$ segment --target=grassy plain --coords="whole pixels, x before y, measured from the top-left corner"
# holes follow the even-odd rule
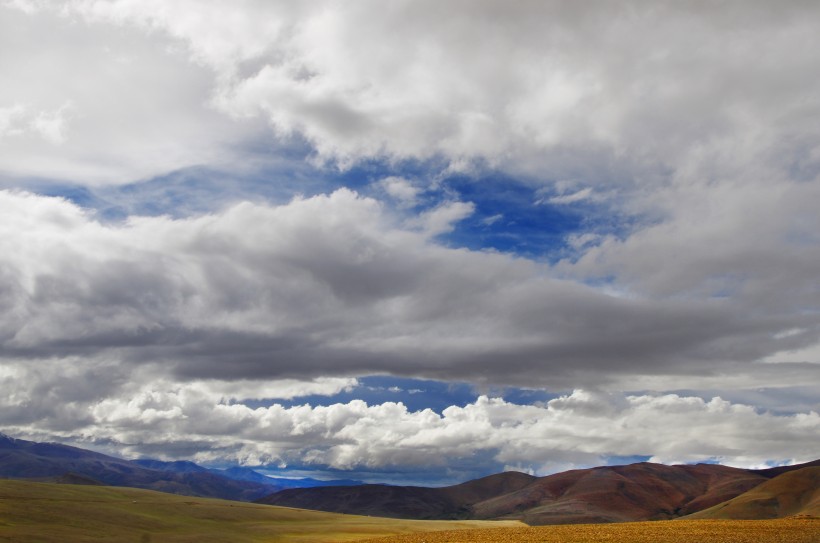
[[[266,542],[318,543],[353,541],[377,537],[423,531],[483,528],[500,524],[483,521],[414,521],[335,514],[237,502],[181,496],[131,488],[66,485],[0,480],[0,542],[84,543],[109,541],[142,543],[215,542],[247,543]],[[506,522],[499,525],[522,526],[519,522]]]
[[[376,539],[366,543],[816,543],[820,542],[820,518],[787,518],[774,520],[683,520],[606,524],[564,525],[517,528],[505,528],[409,534]]]

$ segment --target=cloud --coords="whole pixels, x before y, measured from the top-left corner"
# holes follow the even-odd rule
[[[0,368],[11,402],[9,421],[46,420],[54,430],[92,419],[88,408],[135,386],[155,381],[163,395],[178,384],[199,383],[183,393],[216,402],[207,382],[231,395],[271,394],[250,382],[275,383],[276,395],[334,389],[362,375],[378,374],[567,390],[715,390],[793,387],[815,380],[820,332],[818,270],[820,178],[820,72],[816,65],[818,7],[806,4],[728,1],[720,5],[604,3],[594,9],[569,2],[425,2],[262,2],[80,0],[57,3],[16,1],[0,5],[0,64],[6,77],[0,92],[0,183],[18,187],[53,178],[82,186],[125,183],[199,165],[215,173],[211,184],[263,170],[266,163],[309,160],[314,177],[327,178],[325,166],[363,165],[360,183],[378,185],[394,206],[344,190],[311,190],[319,195],[279,205],[245,202],[224,207],[168,198],[175,218],[132,216],[114,225],[64,200],[11,191],[0,191]],[[445,176],[459,173],[529,185],[557,214],[579,207],[578,230],[566,233],[565,246],[531,259],[452,246],[447,236],[471,215],[486,216],[482,198],[448,190]],[[159,398],[150,408],[154,422],[174,421],[187,406]],[[315,452],[328,463],[359,456],[358,448]],[[505,233],[515,233],[516,208],[504,207]],[[256,181],[290,187],[299,182],[277,176]],[[423,192],[426,211],[407,218]],[[162,194],[161,179],[139,186]],[[698,412],[724,413],[707,401]],[[124,421],[137,408],[119,406]],[[768,419],[736,416],[738,424]],[[224,411],[245,420],[240,406]],[[67,406],[55,415],[48,404]]]
[[[472,215],[475,210],[475,205],[470,202],[459,202],[445,202],[430,210],[421,213],[417,218],[412,220],[411,224],[418,224],[428,236],[434,236],[451,232],[454,230],[456,223]]]
[[[332,376],[347,377],[381,373],[488,384],[552,387],[630,385],[633,389],[710,388],[709,382],[748,387],[763,377],[772,386],[796,386],[817,366],[808,363],[768,364],[759,361],[778,352],[809,348],[817,343],[817,315],[800,311],[807,299],[787,294],[770,306],[768,293],[744,286],[731,300],[692,296],[683,298],[621,293],[611,285],[596,288],[577,281],[552,277],[550,268],[519,257],[439,246],[433,239],[473,208],[458,202],[436,208],[423,218],[422,228],[405,227],[376,200],[344,190],[275,206],[245,202],[212,214],[179,219],[134,216],[122,224],[100,223],[87,211],[64,200],[19,192],[0,191],[0,250],[3,359],[30,359],[52,364],[63,358],[85,357],[135,368],[160,361],[167,372],[183,379],[301,379]],[[790,269],[791,292],[814,281]]]
[[[215,104],[235,116],[264,115],[281,134],[299,132],[313,144],[320,156],[343,161],[385,154],[419,159],[442,154],[454,159],[477,157],[503,162],[508,153],[519,158],[537,152],[596,146],[606,155],[626,153],[627,162],[652,160],[673,163],[681,151],[696,150],[700,143],[751,128],[778,128],[782,115],[815,112],[818,104],[812,90],[818,83],[810,52],[817,10],[804,4],[776,10],[766,3],[736,2],[718,8],[671,4],[645,9],[640,5],[608,4],[589,9],[558,2],[517,4],[500,10],[494,2],[447,3],[399,2],[385,10],[380,3],[366,2],[355,5],[246,2],[240,9],[215,2],[138,3],[99,0],[68,3],[69,11],[94,21],[161,31],[184,44],[194,62],[208,67],[216,73]],[[771,37],[764,45],[756,38],[762,34]]]
[[[46,178],[85,184],[121,184],[193,165],[206,164],[216,167],[249,154],[239,149],[251,139],[269,131],[260,122],[237,123],[209,106],[214,74],[208,69],[190,62],[187,54],[173,48],[170,40],[160,40],[133,27],[91,22],[65,11],[56,3],[31,4],[22,12],[7,4],[0,7],[0,61],[6,80],[0,92],[0,144],[4,158],[0,173],[7,187],[10,179]]]
[[[430,410],[410,411],[401,403],[388,402],[371,406],[360,400],[326,406],[300,405],[286,408],[278,404],[254,408],[238,403],[219,402],[196,384],[166,386],[153,382],[124,396],[107,397],[89,406],[84,428],[78,426],[87,440],[113,444],[123,454],[144,454],[172,434],[177,444],[191,444],[194,459],[209,462],[239,462],[253,465],[278,464],[349,470],[399,467],[413,471],[469,463],[471,458],[488,454],[495,466],[516,465],[545,475],[558,465],[568,468],[594,465],[609,456],[653,455],[652,461],[674,463],[714,460],[741,467],[759,466],[769,460],[801,462],[814,459],[820,420],[816,411],[785,416],[758,412],[750,406],[730,403],[717,397],[708,400],[671,394],[625,396],[578,390],[542,405],[519,405],[483,395],[463,407],[450,406],[439,415]]]
[[[31,121],[31,127],[46,140],[55,145],[62,145],[65,141],[69,115],[73,106],[71,102],[66,102],[53,112],[41,112]]]
[[[575,192],[568,194],[548,198],[546,203],[557,204],[570,204],[586,200],[591,198],[593,194],[592,188],[588,187]]]
[[[278,137],[298,136],[309,142],[318,159],[346,166],[368,158],[443,159],[452,167],[475,161],[548,179],[580,178],[592,185],[647,186],[713,148],[730,142],[742,156],[762,152],[791,156],[800,169],[817,170],[811,151],[817,147],[818,77],[813,54],[818,8],[805,3],[776,8],[765,2],[731,2],[713,6],[666,3],[648,8],[642,3],[605,3],[591,9],[564,2],[523,2],[500,9],[496,2],[394,2],[388,10],[379,1],[351,4],[247,1],[238,6],[212,1],[160,1],[77,0],[50,4],[18,2],[4,4],[5,70],[11,82],[0,95],[0,108],[26,99],[42,111],[71,100],[78,110],[71,136],[87,146],[106,141],[111,154],[93,159],[64,148],[59,156],[72,171],[113,183],[115,170],[126,176],[149,175],[148,167],[135,164],[135,149],[152,155],[156,171],[215,161],[261,139],[259,121],[268,122]],[[31,158],[37,150],[28,144],[15,149],[27,152],[13,163],[14,171],[44,171]],[[22,63],[19,59],[47,59],[47,64]],[[30,70],[42,76],[32,88]],[[127,137],[115,128],[130,126]]]
[[[408,180],[402,177],[394,176],[390,176],[378,182],[378,185],[391,197],[397,200],[403,205],[408,206],[412,206],[416,204],[420,190]]]

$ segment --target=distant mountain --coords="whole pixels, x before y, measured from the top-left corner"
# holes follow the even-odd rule
[[[87,484],[97,483],[114,486],[123,486],[150,489],[178,494],[246,501],[250,501],[282,488],[272,484],[262,484],[250,481],[238,481],[189,463],[172,463],[177,471],[164,469],[158,464],[153,468],[133,462],[70,446],[53,443],[40,443],[16,439],[0,433],[0,478],[47,480],[58,482],[83,482]]]
[[[343,481],[271,478],[243,466],[217,471],[186,461],[167,462],[149,459],[129,461],[70,446],[16,439],[0,433],[0,477],[72,484],[126,486],[194,496],[213,497],[333,512],[410,519],[499,519],[520,520],[532,525],[613,522],[691,518],[774,518],[792,515],[820,516],[820,460],[801,465],[755,470],[746,470],[711,464],[669,466],[647,463],[574,470],[539,478],[516,472],[506,472],[444,488],[352,484],[330,487]]]
[[[331,480],[325,481],[309,478],[280,478],[267,476],[250,468],[240,466],[236,466],[225,469],[206,468],[189,461],[164,461],[153,459],[140,459],[130,461],[146,468],[182,473],[205,472],[226,477],[238,481],[245,481],[254,482],[271,487],[271,491],[293,488],[303,488],[323,486],[338,486],[342,485],[351,486],[360,485],[364,483],[356,480]]]
[[[209,472],[208,468],[202,467],[195,463],[188,461],[164,461],[153,459],[137,459],[129,461],[145,468],[164,471],[169,471],[177,473],[200,473]]]
[[[820,468],[815,461],[814,466],[795,470],[783,471],[772,479],[728,501],[688,516],[689,519],[771,519],[799,515],[820,517]]]
[[[256,501],[260,503],[344,513],[410,519],[428,519],[447,520],[472,518],[473,514],[470,505],[523,488],[538,478],[516,472],[506,472],[453,486],[441,488],[378,485],[340,486],[285,490]]]
[[[28,479],[40,481],[79,484],[99,484],[150,489],[186,495],[245,501],[250,501],[284,489],[323,486],[336,484],[355,485],[362,483],[354,480],[324,481],[309,478],[301,479],[272,478],[245,467],[235,467],[224,470],[210,469],[189,461],[164,461],[152,459],[125,460],[71,446],[54,443],[41,443],[17,439],[0,433],[0,478]]]
[[[807,465],[761,470],[747,470],[711,464],[669,466],[649,463],[639,463],[625,466],[610,466],[570,471],[539,478],[513,472],[500,474],[446,488],[392,487],[377,485],[284,490],[256,501],[262,503],[344,513],[419,519],[520,519],[530,525],[615,522],[672,519],[700,511],[740,496],[772,478],[797,471]]]

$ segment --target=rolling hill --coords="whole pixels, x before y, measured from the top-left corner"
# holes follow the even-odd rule
[[[251,481],[239,481],[210,472],[204,468],[198,470],[191,468],[184,472],[179,472],[145,467],[133,462],[78,448],[55,443],[41,443],[12,438],[0,433],[0,478],[31,479],[58,482],[82,482],[86,484],[98,484],[143,488],[179,494],[245,501],[250,501],[282,488]]]
[[[106,541],[163,542],[195,541],[199,543],[217,542],[248,543],[279,541],[310,543],[340,542],[424,531],[524,526],[516,522],[496,523],[477,521],[461,521],[455,522],[399,520],[334,514],[204,498],[193,498],[140,489],[109,487],[48,484],[14,480],[0,480],[0,541],[35,541],[45,543],[78,543]]]
[[[647,463],[573,470],[540,478],[511,471],[443,488],[380,485],[306,486],[331,483],[312,480],[274,480],[247,468],[212,470],[190,462],[166,462],[155,460],[128,461],[66,445],[19,440],[0,434],[0,478],[27,479],[90,486],[105,485],[141,488],[192,496],[211,497],[339,513],[422,520],[487,519],[519,520],[531,525],[623,522],[672,519],[683,517],[724,519],[769,518],[797,514],[818,515],[820,461],[762,470],[747,470],[711,464],[669,466]]]
[[[509,472],[445,488],[391,487],[377,485],[284,490],[256,501],[263,503],[337,512],[408,518],[441,519],[516,519],[531,525],[625,522],[634,521],[673,519],[706,509],[741,495],[774,477],[797,472],[802,466],[792,466],[776,470],[747,470],[711,464],[669,466],[649,463],[639,463],[625,466],[610,466],[570,471],[538,478],[519,473]]]
[[[377,485],[343,486],[286,490],[256,501],[261,503],[351,514],[359,514],[406,519],[429,519],[446,520],[471,518],[475,517],[470,505],[523,488],[532,483],[536,478],[522,473],[514,472],[505,472],[453,486],[441,488]]]
[[[356,485],[362,482],[353,480],[323,481],[308,478],[296,479],[268,477],[249,468],[237,466],[223,470],[207,468],[188,461],[176,461],[170,462],[152,459],[126,460],[75,447],[54,443],[42,443],[13,438],[0,432],[0,477],[78,484],[100,484],[150,489],[185,495],[208,497],[245,501],[250,501],[283,489],[331,485],[335,484]]]
[[[807,467],[802,469],[784,472],[754,488],[728,501],[688,516],[691,519],[764,519],[783,518],[798,515],[820,517],[820,467]]]

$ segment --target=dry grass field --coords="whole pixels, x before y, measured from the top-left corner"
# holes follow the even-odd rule
[[[211,499],[195,498],[129,488],[50,484],[0,480],[0,542],[84,543],[110,541],[143,543],[214,542],[258,543],[265,542],[322,543],[353,541],[404,543],[516,542],[531,543],[820,543],[820,519],[812,516],[770,520],[682,520],[612,524],[527,527],[519,522],[453,521],[416,521],[346,515]]]
[[[485,521],[416,521],[346,515],[285,508],[265,505],[181,496],[139,489],[38,483],[0,479],[0,542],[77,543],[103,542],[166,543],[192,542],[205,543],[271,543],[276,542],[311,543],[344,542],[419,531],[484,528],[498,524]],[[517,521],[502,523],[507,526],[521,526]]]
[[[366,543],[591,543],[820,543],[820,518],[788,518],[775,520],[686,520],[607,524],[566,525],[517,528],[504,528],[410,534],[370,540]]]

